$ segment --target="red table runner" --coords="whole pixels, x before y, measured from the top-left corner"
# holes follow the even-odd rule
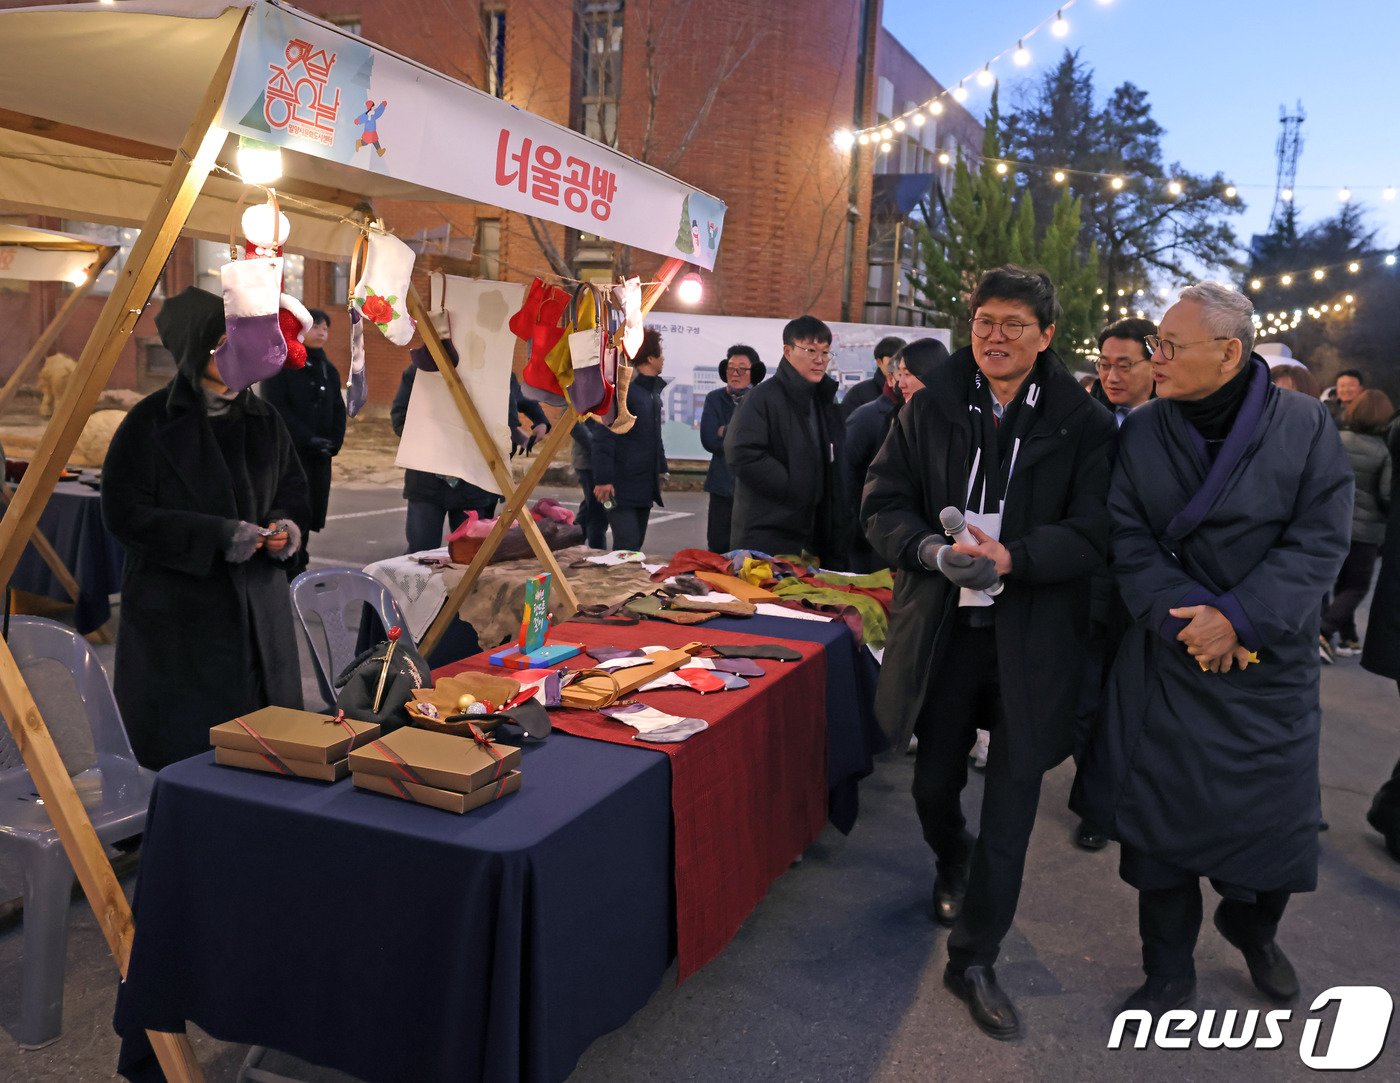
[[[749,688],[701,695],[688,689],[633,693],[631,697],[666,712],[707,720],[709,728],[679,744],[652,744],[634,740],[635,730],[595,712],[559,708],[550,712],[552,725],[565,733],[667,753],[671,762],[679,982],[694,974],[725,947],[771,885],[821,832],[827,816],[825,654],[821,644],[725,632],[706,633],[704,626],[675,626],[653,621],[627,627],[568,622],[551,632],[551,638],[594,646],[637,647],[655,645],[677,648],[691,642],[783,644],[803,654],[797,663],[758,660],[766,675],[749,679]],[[510,675],[510,671],[490,666],[484,654],[435,670],[435,678],[471,670]]]

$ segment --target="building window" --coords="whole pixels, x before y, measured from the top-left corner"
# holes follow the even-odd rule
[[[77,221],[65,221],[63,227],[65,231],[76,233],[106,245],[117,247],[118,251],[108,263],[93,285],[92,293],[107,296],[112,292],[119,274],[126,264],[132,248],[140,234],[140,229]],[[164,298],[163,275],[157,278],[151,296],[154,300]]]
[[[484,7],[481,13],[483,41],[485,56],[486,88],[491,95],[498,98],[505,98],[506,52],[506,13],[502,8]]]
[[[478,261],[478,273],[482,279],[495,281],[501,279],[501,224],[499,219],[482,218],[477,220],[475,244]]]
[[[580,46],[582,51],[580,104],[581,108],[581,129],[587,137],[615,148],[618,142],[618,106],[621,88],[623,32],[623,0],[603,0],[603,2],[583,3],[580,12]]]
[[[892,81],[882,76],[877,79],[877,100],[876,109],[881,121],[888,119],[893,113],[894,89]]]

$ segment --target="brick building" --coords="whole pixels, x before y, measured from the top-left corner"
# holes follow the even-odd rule
[[[886,97],[902,105],[931,95],[937,84],[880,25],[881,0],[805,0],[800,4],[761,5],[731,0],[303,0],[306,11],[555,121],[583,131],[725,200],[729,206],[719,258],[698,311],[713,314],[781,316],[809,312],[831,320],[887,317],[868,305],[875,290],[867,265],[874,170],[832,144],[835,129],[873,122]],[[420,251],[419,270],[437,265],[459,274],[527,281],[535,273],[566,272],[585,277],[653,273],[661,258],[490,207],[404,203],[375,207],[394,231]],[[15,332],[0,337],[0,377],[11,370],[62,300],[67,285],[20,286],[0,293],[0,320]],[[114,372],[112,385],[153,389],[172,371],[147,311]],[[185,238],[173,252],[161,286],[165,295],[195,283],[216,290],[224,245]],[[288,284],[309,306],[344,312],[347,266],[291,259]],[[404,362],[403,353],[370,334],[368,355],[371,406],[387,407]],[[62,335],[55,349],[79,354],[104,297],[90,297]],[[30,216],[32,226],[99,233],[106,239],[129,243],[135,231]],[[329,352],[343,372],[348,364],[344,316],[335,320]],[[928,166],[920,149],[901,148],[899,169],[915,173]],[[971,118],[964,114],[938,136],[967,141]],[[36,0],[0,0],[0,7],[24,6]]]

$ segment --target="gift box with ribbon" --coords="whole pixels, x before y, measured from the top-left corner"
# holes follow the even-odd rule
[[[281,707],[270,706],[212,727],[209,735],[217,763],[287,776],[334,781],[345,777],[348,771],[347,754],[355,747],[378,738],[381,731],[378,725],[345,717],[343,713],[327,715]]]
[[[509,791],[508,777],[520,765],[521,751],[518,747],[498,744],[478,728],[463,736],[406,726],[355,750],[349,755],[349,765],[358,786],[363,775],[396,781],[395,795],[407,800],[416,800],[409,785],[463,794],[472,794],[479,790],[490,790],[500,797]]]

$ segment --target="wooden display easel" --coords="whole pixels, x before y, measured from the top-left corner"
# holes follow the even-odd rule
[[[417,646],[424,656],[436,647],[514,521],[518,521],[535,554],[553,577],[554,590],[567,601],[569,617],[578,610],[577,598],[530,514],[520,514],[579,418],[570,406],[554,425],[529,470],[517,487],[513,482],[445,351],[415,289],[409,293],[408,305],[423,338],[500,487],[505,503],[495,524]],[[643,316],[651,310],[685,262],[672,258],[663,263],[655,282],[648,286],[640,303]]]

